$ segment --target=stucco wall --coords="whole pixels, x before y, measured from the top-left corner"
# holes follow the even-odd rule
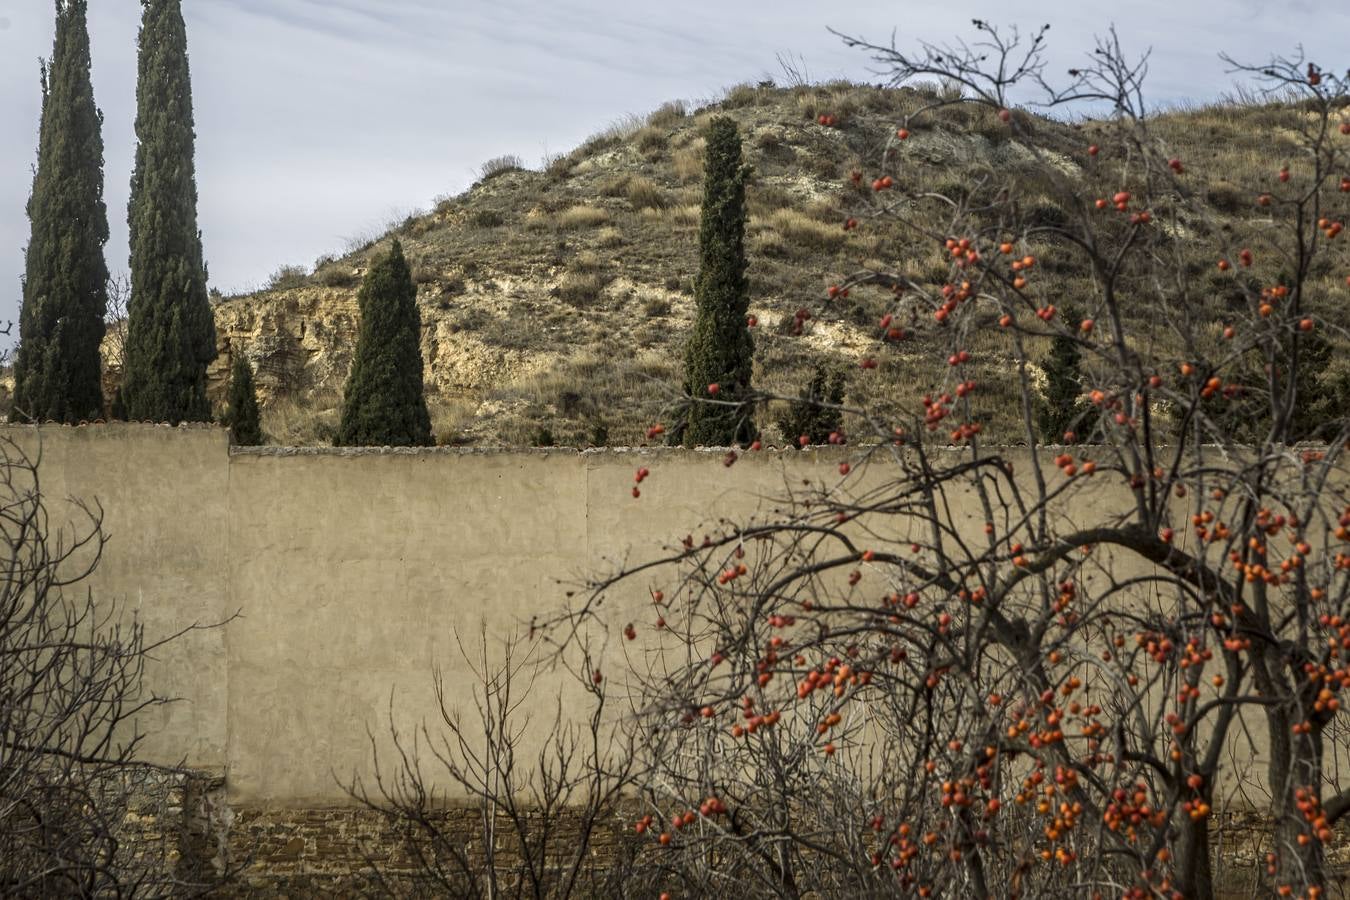
[[[497,638],[525,631],[532,616],[557,610],[567,588],[629,552],[649,554],[719,515],[745,515],[782,489],[787,467],[796,479],[835,473],[837,463],[808,454],[757,455],[728,470],[720,464],[721,454],[668,451],[530,451],[495,453],[442,450],[411,452],[329,451],[236,452],[229,457],[228,600],[245,614],[228,628],[228,783],[231,800],[311,805],[343,801],[340,785],[370,770],[371,748],[365,726],[369,724],[384,749],[390,714],[405,733],[423,719],[436,717],[431,671],[440,666],[448,685],[462,685],[465,699],[474,679],[459,644],[474,651],[482,632]],[[565,702],[583,702],[571,678],[544,678],[529,700],[529,711],[538,724],[549,720],[560,689]],[[654,469],[640,500],[630,497],[634,471],[641,464]],[[546,733],[537,728],[523,749],[526,759]]]
[[[108,426],[71,428],[0,426],[0,440],[9,440],[31,458],[40,459],[39,476],[54,539],[59,528],[67,541],[77,532],[87,534],[91,521],[71,501],[101,506],[107,544],[89,585],[100,602],[114,602],[145,625],[147,639],[169,635],[197,623],[205,625],[226,618],[228,586],[226,577],[229,458],[227,433],[214,428],[176,429],[146,426]],[[156,651],[146,670],[146,683],[163,695],[181,698],[181,702],[154,708],[143,720],[145,755],[164,762],[214,769],[226,765],[227,629],[194,631]]]
[[[54,523],[79,519],[68,497],[102,504],[109,541],[91,586],[100,598],[116,600],[145,623],[151,637],[240,615],[223,628],[192,632],[163,649],[146,676],[152,689],[182,701],[159,709],[144,724],[150,758],[223,772],[231,804],[307,807],[347,803],[343,784],[371,773],[371,733],[387,753],[390,716],[403,732],[437,716],[431,673],[438,666],[453,695],[467,698],[474,678],[460,646],[473,650],[483,632],[494,638],[519,633],[535,613],[557,610],[567,588],[624,558],[646,558],[687,534],[707,534],[723,515],[742,522],[805,481],[835,480],[844,450],[745,454],[731,469],[720,464],[722,453],[672,450],[487,452],[449,449],[412,451],[234,450],[219,428],[109,425],[93,427],[4,427],[0,433],[30,453],[42,452],[41,476]],[[527,705],[536,722],[548,724],[562,690],[564,703],[581,702],[573,679],[545,677]],[[1096,480],[1082,500],[1098,512],[1130,499],[1118,480]],[[638,501],[630,497],[634,470],[644,464],[653,470]],[[521,751],[527,759],[547,732],[538,728]],[[985,518],[973,508],[967,525],[977,535]],[[1010,457],[1024,471],[1026,450]],[[862,471],[861,484],[881,474]]]
[[[749,454],[732,469],[720,465],[721,454],[671,450],[486,452],[446,449],[416,451],[234,450],[221,429],[117,424],[74,428],[4,426],[0,436],[41,457],[42,487],[55,524],[79,524],[74,498],[102,505],[109,542],[90,586],[100,598],[116,600],[145,623],[151,637],[240,615],[223,628],[194,632],[164,648],[146,677],[152,689],[181,699],[144,722],[150,759],[225,771],[230,802],[323,805],[347,801],[341,785],[371,769],[367,725],[382,741],[391,709],[403,729],[435,714],[431,670],[439,665],[449,683],[464,684],[472,677],[458,641],[472,648],[483,631],[495,637],[520,631],[533,614],[556,609],[567,586],[628,553],[650,553],[724,514],[744,518],[791,482],[834,475],[839,453]],[[639,501],[630,496],[633,472],[641,464],[654,469]],[[541,721],[550,715],[558,694],[543,691],[537,705]]]

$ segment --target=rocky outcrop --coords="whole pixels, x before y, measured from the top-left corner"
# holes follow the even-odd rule
[[[265,403],[280,395],[302,395],[343,383],[352,360],[359,322],[355,290],[317,287],[250,295],[221,302],[214,307],[219,352],[208,373],[211,394],[215,399],[224,396],[233,357],[243,352],[254,366],[260,398]]]

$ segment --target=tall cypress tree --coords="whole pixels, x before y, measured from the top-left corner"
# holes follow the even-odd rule
[[[226,416],[233,444],[244,446],[255,446],[263,443],[257,399],[252,368],[243,354],[239,353],[235,357],[231,371]]]
[[[373,261],[357,296],[361,320],[353,364],[345,389],[342,415],[335,446],[426,446],[432,443],[429,415],[423,392],[423,364],[420,348],[421,321],[416,304],[416,289],[399,241],[395,239],[388,254]]]
[[[684,391],[693,399],[682,432],[676,436],[686,445],[727,445],[753,439],[754,429],[747,400],[751,390],[753,340],[747,325],[749,291],[744,250],[746,166],[742,162],[741,141],[734,121],[720,116],[710,123],[705,162],[705,181],[700,224],[700,267],[695,286],[696,318],[685,352]]]
[[[136,132],[138,140],[129,211],[132,292],[129,307],[123,398],[128,418],[172,422],[209,420],[210,408],[206,394],[206,367],[216,356],[216,335],[206,287],[206,272],[197,222],[194,147],[195,140],[185,27],[179,0],[142,0],[143,14],[139,43]]]
[[[102,408],[100,344],[104,336],[108,273],[102,250],[109,236],[103,193],[102,117],[94,102],[90,75],[90,49],[86,18],[86,0],[57,0],[55,41],[50,66],[43,67],[43,96],[37,168],[27,210],[31,225],[20,317],[20,342],[15,361],[14,419],[19,420],[73,422],[100,417]]]

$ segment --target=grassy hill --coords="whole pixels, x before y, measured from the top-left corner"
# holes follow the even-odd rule
[[[472,189],[396,226],[418,281],[428,399],[439,442],[490,446],[533,444],[544,429],[562,444],[636,444],[678,388],[682,344],[692,317],[704,126],[714,113],[737,120],[755,174],[748,190],[751,309],[757,317],[756,381],[761,388],[794,395],[818,363],[843,369],[852,383],[866,377],[869,399],[912,397],[916,384],[939,386],[946,367],[923,307],[878,287],[856,287],[847,298],[828,299],[826,287],[861,269],[890,270],[938,286],[951,277],[941,242],[917,239],[891,216],[874,215],[868,175],[856,186],[850,172],[875,173],[898,120],[933,97],[923,91],[834,84],[795,88],[740,86],[706,109],[667,104],[644,119],[625,120],[535,172],[508,159],[491,162]],[[215,308],[222,353],[212,373],[216,391],[222,391],[231,353],[245,352],[258,368],[265,429],[278,443],[325,443],[334,426],[356,334],[356,289],[380,238],[306,271],[282,271],[267,291],[222,299]],[[1220,104],[1159,115],[1151,129],[1187,161],[1188,183],[1213,214],[1176,242],[1203,308],[1218,326],[1227,298],[1213,265],[1218,244],[1263,226],[1255,194],[1294,153],[1299,110],[1281,105]],[[1019,142],[990,110],[953,105],[913,126],[896,170],[905,190],[963,196],[986,175],[1015,178],[1031,215],[1053,223],[1061,208],[1051,201],[1047,165],[1070,176],[1085,202],[1114,190],[1112,170],[1090,162],[1086,150],[1101,124],[1059,122],[1018,113],[1027,136]],[[993,437],[1016,437],[1009,414],[1010,373],[991,312],[975,322],[968,343],[983,367],[983,412]],[[1091,276],[1068,255],[1037,247],[1047,287],[1063,300],[1091,295]],[[876,322],[888,311],[915,328],[912,340],[883,344]],[[916,199],[904,212],[940,233],[947,206]],[[1327,270],[1323,312],[1343,309],[1346,291]],[[880,367],[864,374],[858,361],[874,356]],[[836,118],[832,128],[817,123],[821,113]],[[800,309],[810,314],[795,334]],[[854,215],[860,227],[842,227]]]

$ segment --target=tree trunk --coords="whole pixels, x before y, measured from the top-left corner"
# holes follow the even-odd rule
[[[1311,825],[1298,806],[1298,792],[1303,791],[1320,802],[1322,791],[1322,750],[1321,725],[1315,723],[1308,734],[1293,734],[1291,717],[1284,709],[1272,708],[1267,714],[1271,752],[1268,770],[1275,820],[1274,851],[1277,855],[1274,886],[1291,885],[1298,894],[1308,886],[1325,886],[1325,856],[1323,846],[1312,832]]]
[[[1214,893],[1209,818],[1196,821],[1185,820],[1182,826],[1177,851],[1175,877],[1177,890],[1189,900],[1212,900]]]

